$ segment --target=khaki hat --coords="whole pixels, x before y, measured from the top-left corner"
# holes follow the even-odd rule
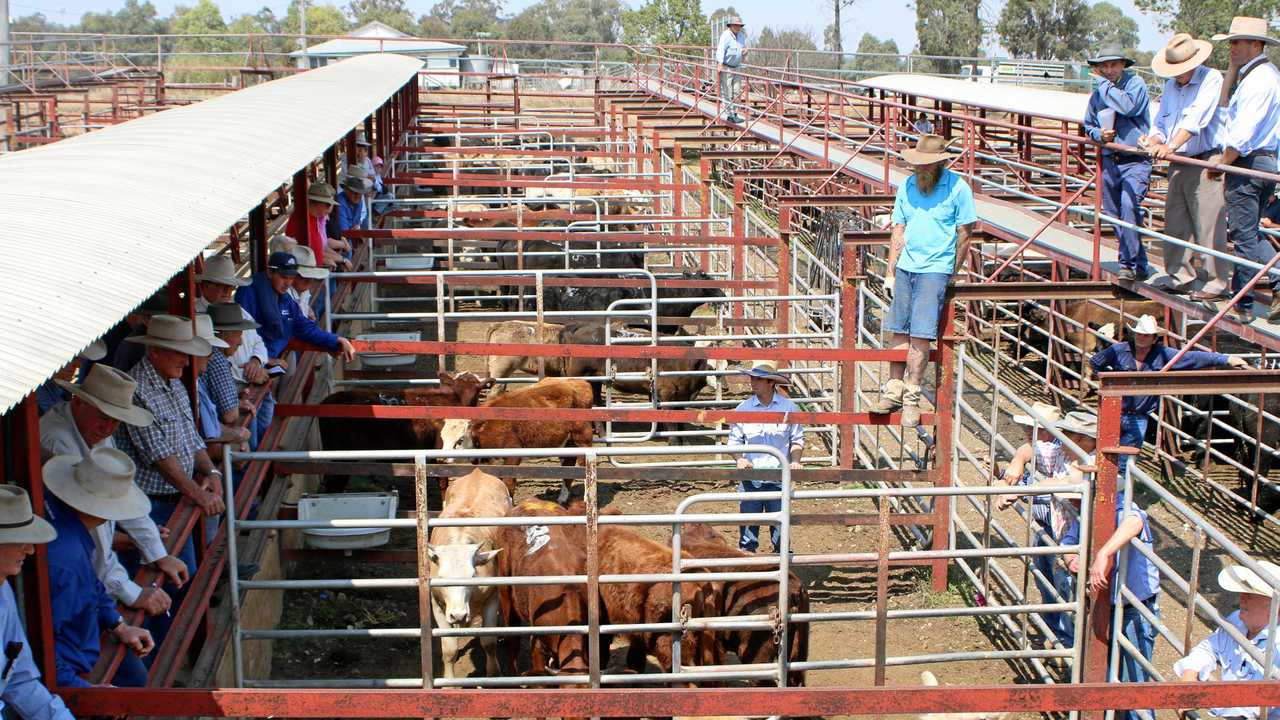
[[[736,15],[728,17],[725,22],[726,26],[731,26],[735,25],[740,26],[745,26],[745,25],[741,17]]]
[[[102,360],[106,357],[107,349],[105,342],[101,339],[97,339],[79,353],[79,357],[94,362]]]
[[[134,482],[135,466],[127,454],[114,448],[98,447],[82,458],[70,455],[60,455],[52,458],[43,466],[43,479],[47,489],[72,508],[98,518],[115,521],[132,519],[148,515],[151,505],[149,499]]]
[[[154,417],[150,411],[134,404],[133,400],[137,383],[128,375],[113,367],[102,364],[94,364],[81,384],[77,384],[55,379],[56,383],[74,397],[79,397],[110,417],[132,426],[147,427],[153,423]]]
[[[196,276],[196,280],[200,282],[206,282],[235,287],[242,287],[250,284],[250,280],[239,278],[237,275],[234,261],[229,256],[219,255],[214,257],[206,259],[204,265],[204,271]]]
[[[250,330],[259,328],[260,324],[253,320],[246,317],[241,307],[235,303],[218,303],[208,305],[207,311],[216,332]]]
[[[1226,42],[1238,39],[1256,40],[1269,44],[1277,44],[1279,41],[1269,36],[1269,25],[1266,19],[1243,16],[1237,16],[1232,19],[1228,32],[1224,34],[1215,34],[1211,39],[1216,42]]]
[[[1061,419],[1061,412],[1057,406],[1047,403],[1037,401],[1033,403],[1030,415],[1024,414],[1013,415],[1014,422],[1026,426],[1033,426],[1038,425],[1042,427],[1058,423]]]
[[[1097,417],[1092,413],[1085,411],[1073,411],[1067,414],[1065,418],[1056,424],[1057,429],[1062,432],[1069,432],[1095,438],[1097,434]]]
[[[371,143],[367,139],[364,133],[359,133],[356,138],[355,143],[357,146],[371,147]]]
[[[1178,33],[1171,38],[1162,51],[1157,53],[1153,58],[1151,68],[1158,77],[1171,78],[1179,76],[1203,64],[1213,52],[1213,46],[1209,41],[1195,39],[1188,33]]]
[[[329,276],[329,272],[327,268],[322,268],[317,266],[314,253],[309,246],[302,245],[297,245],[291,252],[297,260],[299,276],[310,279],[324,279]]]
[[[195,356],[204,357],[212,353],[212,344],[195,334],[190,320],[184,317],[165,314],[160,314],[153,317],[148,326],[147,334],[127,337],[125,341],[160,347]]]
[[[205,313],[200,313],[195,315],[196,327],[196,332],[197,336],[203,339],[213,347],[218,348],[230,348],[229,344],[216,336],[213,322],[211,316]]]
[[[330,205],[337,205],[336,193],[333,187],[325,182],[317,182],[310,185],[308,189],[308,200],[318,202],[326,203]]]
[[[57,537],[56,530],[44,519],[33,514],[29,496],[25,490],[14,485],[5,484],[0,486],[0,544],[42,544],[50,542]]]
[[[1256,572],[1243,566],[1229,566],[1220,571],[1218,578],[1219,585],[1225,590],[1229,592],[1252,594],[1268,597],[1273,597],[1276,592],[1275,587]],[[1273,582],[1280,583],[1280,566],[1273,562],[1262,560],[1257,563],[1273,578]]]
[[[743,374],[753,377],[768,379],[782,385],[789,385],[790,381],[786,376],[779,374],[776,362],[772,360],[758,360],[753,362],[749,369],[740,371]]]
[[[927,134],[920,137],[915,147],[902,152],[903,159],[908,163],[916,166],[927,165],[948,160],[954,157],[947,149],[951,143],[940,136],[932,134]]]
[[[1138,319],[1129,329],[1136,334],[1143,334],[1145,335],[1156,334],[1160,332],[1160,328],[1155,318],[1150,315],[1141,315]]]
[[[372,192],[374,188],[374,184],[363,168],[357,165],[347,165],[342,184],[344,188],[360,194],[368,194]]]
[[[1096,56],[1087,59],[1086,62],[1091,66],[1114,60],[1118,60],[1123,61],[1126,67],[1134,66],[1135,62],[1132,58],[1128,57],[1126,51],[1118,45],[1113,44],[1103,48]]]

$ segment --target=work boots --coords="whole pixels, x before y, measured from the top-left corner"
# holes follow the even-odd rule
[[[902,403],[901,426],[905,428],[914,428],[920,425],[920,417],[921,413],[919,404],[921,396],[921,387],[917,385],[904,385],[905,389],[902,395]]]
[[[903,398],[906,387],[903,381],[899,379],[890,379],[882,389],[880,399],[866,410],[871,414],[889,414],[903,407]]]

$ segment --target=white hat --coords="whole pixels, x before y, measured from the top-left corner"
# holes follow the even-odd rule
[[[196,281],[207,282],[236,287],[242,287],[250,284],[250,280],[239,278],[236,273],[235,264],[231,257],[224,255],[220,255],[206,259],[204,263],[204,271],[196,276]]]
[[[190,320],[183,317],[165,314],[154,315],[148,326],[147,334],[127,337],[124,341],[160,347],[194,356],[205,357],[212,353],[212,344],[195,334]]]
[[[1237,39],[1255,40],[1270,44],[1280,43],[1280,40],[1268,36],[1269,26],[1267,20],[1260,18],[1237,16],[1232,19],[1228,33],[1222,34],[1215,34],[1211,39],[1216,42],[1229,41]]]
[[[213,347],[220,348],[230,348],[229,343],[216,336],[213,322],[211,316],[205,313],[200,313],[195,316],[197,336],[203,339]]]
[[[311,248],[305,245],[297,245],[292,249],[292,253],[297,260],[298,264],[298,272],[301,277],[311,279],[326,279],[329,275],[329,270],[317,266],[315,255]]]
[[[1152,62],[1152,70],[1158,77],[1169,78],[1177,77],[1200,66],[1212,55],[1213,47],[1209,41],[1199,40],[1186,33],[1178,33],[1171,38],[1163,50],[1154,56]]]
[[[150,426],[155,421],[151,412],[134,404],[133,399],[137,384],[131,377],[115,368],[102,364],[94,364],[80,385],[55,378],[55,383],[75,397],[79,397],[110,417],[130,425],[142,427]]]
[[[1256,572],[1246,567],[1237,565],[1224,568],[1218,575],[1218,583],[1225,590],[1229,592],[1252,594],[1268,597],[1273,597],[1276,592],[1276,588]],[[1269,561],[1259,560],[1258,564],[1272,577],[1272,582],[1280,583],[1280,565]]]
[[[741,370],[738,372],[749,376],[772,380],[774,382],[781,385],[789,385],[790,381],[786,376],[779,373],[776,362],[772,360],[758,360],[753,362],[749,369]]]
[[[41,544],[51,542],[57,535],[55,529],[44,519],[33,514],[28,494],[25,490],[14,485],[0,485],[0,544]]]
[[[1135,334],[1155,334],[1160,332],[1160,328],[1155,318],[1151,315],[1141,315],[1138,319],[1130,328]]]
[[[149,513],[151,504],[148,498],[134,482],[135,466],[127,454],[114,448],[98,447],[82,459],[71,455],[60,455],[52,458],[43,466],[43,481],[50,492],[74,509],[94,517],[117,521],[141,517]]]
[[[1032,404],[1031,415],[1019,414],[1013,416],[1014,422],[1026,426],[1032,426],[1036,425],[1043,426],[1055,424],[1061,420],[1061,412],[1057,406],[1047,403],[1037,401]]]
[[[1096,438],[1097,432],[1097,417],[1092,413],[1085,411],[1072,411],[1067,414],[1063,420],[1056,424],[1058,430]]]

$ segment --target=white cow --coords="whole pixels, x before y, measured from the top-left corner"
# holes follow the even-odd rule
[[[496,529],[492,526],[474,527],[437,527],[432,530],[427,548],[431,566],[431,579],[463,579],[495,576],[493,560],[501,550],[493,549]],[[432,587],[431,600],[433,616],[437,626],[442,628],[497,627],[499,618],[499,597],[495,587],[482,586]],[[506,516],[511,508],[510,496],[506,485],[496,477],[477,469],[467,475],[450,481],[439,518],[493,518]],[[466,638],[441,638],[442,661],[446,678],[454,678],[454,666],[467,643]],[[486,672],[490,677],[499,674],[496,637],[480,638],[486,657]]]
[[[1004,712],[961,712],[959,713],[929,713],[920,715],[920,720],[1002,720],[1009,714]],[[921,672],[922,686],[935,687],[941,684],[932,672],[925,670]]]

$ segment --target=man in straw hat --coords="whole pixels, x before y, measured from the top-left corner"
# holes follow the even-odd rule
[[[286,234],[311,248],[318,258],[322,259],[328,267],[342,266],[348,270],[350,266],[343,254],[351,248],[346,241],[339,239],[336,230],[329,227],[329,218],[332,210],[338,204],[337,195],[332,185],[324,182],[316,182],[309,184],[306,207],[294,210],[286,226]]]
[[[1276,620],[1271,608],[1273,599],[1280,590],[1280,565],[1270,561],[1258,560],[1258,564],[1269,577],[1265,577],[1246,567],[1237,565],[1224,568],[1218,575],[1218,584],[1225,592],[1238,594],[1238,610],[1226,617],[1226,622],[1247,639],[1259,656],[1265,659],[1269,652],[1276,667],[1280,667],[1280,644],[1270,630]],[[1218,628],[1173,665],[1174,674],[1184,681],[1209,681],[1217,669],[1222,681],[1255,681],[1268,679],[1263,670],[1263,663],[1251,656],[1227,630]],[[1260,707],[1210,708],[1210,716],[1256,720],[1260,713]],[[1272,707],[1267,713],[1268,720],[1280,720],[1280,708]]]
[[[244,335],[249,332],[254,332],[259,325],[250,317],[246,318],[240,306],[234,303],[221,303],[208,306],[208,313],[213,323],[214,330],[217,336],[227,347],[219,349],[222,354],[233,360],[239,354]],[[270,423],[274,407],[274,401],[270,392],[265,393],[261,405],[255,409],[248,399],[247,386],[243,381],[235,379],[235,389],[240,401],[240,410],[255,415],[254,422],[249,424],[249,436],[248,440],[250,449],[256,449],[258,439]],[[267,414],[265,421],[261,415]]]
[[[205,260],[203,273],[196,275],[199,296],[195,302],[195,312],[206,312],[210,304],[234,303],[234,294],[237,289],[248,285],[250,281],[237,275],[234,261],[225,254]],[[265,345],[256,330],[243,331],[241,344],[234,354],[230,356],[233,375],[237,383],[252,384],[265,384],[269,379],[267,365],[269,358]],[[244,318],[252,322],[252,316],[246,311],[242,311]]]
[[[94,365],[81,385],[68,387],[72,399],[56,406],[40,420],[40,437],[42,456],[46,459],[59,455],[83,457],[97,447],[114,448],[112,436],[122,423],[147,427],[154,421],[150,412],[132,403],[137,384],[127,375],[107,365]],[[143,588],[135,583],[113,547],[117,525],[136,546],[142,563],[153,564],[177,587],[186,583],[189,568],[180,559],[168,553],[159,528],[147,513],[115,523],[108,521],[94,530],[93,537],[95,544],[94,563],[95,571],[111,596],[127,607],[143,610],[153,616],[168,611],[172,600],[163,589],[155,587]]]
[[[311,321],[287,292],[301,272],[297,258],[290,252],[275,252],[270,255],[267,269],[253,274],[251,285],[237,291],[235,300],[261,325],[258,331],[263,338],[272,359],[280,359],[291,339],[295,338],[331,352],[341,352],[348,363],[355,358],[355,349],[349,340],[324,330]]]
[[[1150,315],[1143,315],[1131,326],[1132,340],[1115,343],[1090,357],[1089,364],[1092,373],[1107,371],[1133,372],[1138,371],[1159,371],[1171,362],[1178,351],[1163,344],[1158,337],[1162,332],[1155,318]],[[1126,396],[1123,400],[1120,445],[1141,449],[1150,416],[1158,407],[1158,398],[1154,396]],[[1190,350],[1181,357],[1171,370],[1190,370],[1220,367],[1247,368],[1249,364],[1242,357],[1213,352]]]
[[[345,237],[347,231],[367,227],[366,203],[373,190],[373,182],[368,178],[365,170],[356,164],[347,165],[341,185],[342,189],[337,198],[337,204],[331,212],[330,227],[337,230],[339,237]],[[350,257],[350,246],[345,254]]]
[[[69,396],[64,387],[59,381],[66,383],[72,381],[77,375],[77,371],[85,373],[92,363],[105,359],[107,353],[106,346],[103,340],[99,339],[90,344],[77,357],[57,371],[55,375],[35,390],[35,395],[37,403],[38,413],[42,416],[57,404],[66,400]]]
[[[730,427],[730,445],[765,445],[779,449],[788,459],[790,468],[800,469],[804,445],[803,426],[792,423],[749,423],[735,422]],[[791,399],[776,389],[790,384],[788,378],[778,372],[776,363],[771,360],[757,360],[749,369],[741,372],[750,378],[752,394],[736,406],[735,412],[770,412],[781,413],[800,412]],[[747,453],[738,457],[737,464],[738,469],[763,469],[778,468],[777,457],[762,453]],[[778,512],[781,507],[781,499],[769,500],[745,500],[740,503],[740,512],[745,513]],[[738,484],[738,492],[779,492],[783,489],[779,481],[746,480]],[[758,526],[740,526],[739,548],[748,552],[755,552],[759,545]],[[774,550],[778,550],[780,541],[778,526],[772,525],[769,529]]]
[[[734,14],[727,19],[725,29],[719,38],[715,54],[715,61],[718,65],[721,102],[725,109],[727,122],[739,123],[744,120],[737,113],[736,101],[741,91],[742,80],[735,70],[744,61],[747,51],[743,20]]]
[[[16,647],[16,652],[0,674],[0,708],[13,712],[25,720],[72,720],[72,716],[60,698],[50,693],[41,680],[17,606],[12,585],[0,582],[0,640],[6,649]],[[33,554],[35,545],[48,543],[56,538],[56,532],[48,522],[33,514],[29,498],[25,490],[13,485],[0,485],[0,577],[7,579],[20,574],[26,557]]]
[[[1178,32],[1153,59],[1152,68],[1156,75],[1167,78],[1151,133],[1138,140],[1156,159],[1167,159],[1174,155],[1212,162],[1218,153],[1220,125],[1217,112],[1222,82],[1222,73],[1204,64],[1212,53],[1212,43]],[[1221,181],[1210,179],[1197,167],[1172,161],[1169,166],[1165,218],[1165,234],[1227,254],[1225,203]],[[1163,246],[1164,268],[1169,277],[1165,289],[1177,293],[1188,293],[1199,279],[1199,273],[1191,266],[1190,257],[1183,246],[1166,242]],[[1232,267],[1229,261],[1204,255],[1203,268],[1214,268],[1200,291],[1203,295],[1216,297],[1226,292]]]
[[[45,516],[57,532],[57,538],[50,543],[47,551],[58,686],[89,687],[83,677],[93,669],[100,652],[99,635],[107,630],[135,654],[127,654],[112,682],[119,686],[144,687],[148,673],[136,656],[146,656],[155,646],[149,631],[126,624],[93,569],[93,530],[107,521],[119,521],[147,514],[150,505],[145,494],[133,483],[135,465],[125,453],[111,448],[96,448],[83,457],[60,455],[49,460],[43,467],[43,483],[48,491]]]
[[[288,291],[290,295],[311,320],[316,320],[313,304],[313,299],[324,286],[324,280],[328,279],[329,273],[328,268],[318,267],[313,253],[306,246],[296,246],[291,251],[298,262],[298,274]]]
[[[230,344],[215,335],[212,318],[207,314],[196,314],[196,334],[210,344],[213,350],[208,357],[192,357],[193,369],[197,377],[198,400],[200,408],[198,424],[201,434],[206,443],[206,449],[216,466],[221,462],[224,443],[244,444],[246,448],[252,433],[242,425],[242,411],[252,415],[252,407],[246,407],[247,403],[242,403],[239,391],[231,376],[229,362],[224,351],[230,350]]]
[[[1261,18],[1234,17],[1228,33],[1212,36],[1215,42],[1228,41],[1230,62],[1219,101],[1225,112],[1221,136],[1223,149],[1220,163],[1272,174],[1277,172],[1276,152],[1280,147],[1280,74],[1264,54],[1265,46],[1278,42],[1269,36],[1267,21]],[[1225,187],[1229,234],[1236,254],[1261,264],[1267,263],[1277,252],[1258,229],[1262,212],[1275,190],[1275,182],[1232,173],[1225,178]],[[1267,281],[1273,292],[1268,318],[1273,322],[1280,320],[1280,278],[1273,274]],[[1236,265],[1232,285],[1233,294],[1243,288],[1256,271]],[[1252,299],[1246,295],[1237,304],[1239,319],[1245,323],[1253,321]],[[1209,176],[1220,177],[1221,173],[1209,170]],[[1216,299],[1205,296],[1207,303]]]
[[[902,152],[904,160],[913,166],[913,174],[897,189],[892,216],[892,236],[886,275],[886,286],[892,293],[892,303],[885,319],[885,328],[892,334],[889,348],[907,351],[907,361],[890,363],[890,378],[881,391],[881,399],[868,410],[873,414],[886,414],[902,409],[902,426],[911,428],[919,425],[921,387],[932,341],[936,339],[947,286],[963,258],[969,235],[969,226],[977,220],[972,191],[960,176],[943,166],[952,156],[943,137],[924,134],[913,148]]]
[[[1135,74],[1126,70],[1135,63],[1119,47],[1107,47],[1087,61],[1098,79],[1089,100],[1084,120],[1085,131],[1095,141],[1136,146],[1149,130],[1149,99],[1145,82]],[[1136,228],[1142,226],[1140,206],[1148,190],[1152,165],[1150,157],[1140,152],[1126,152],[1103,148],[1102,184],[1104,212],[1130,225],[1113,224],[1119,242],[1120,280],[1145,280],[1150,273],[1145,249]]]

